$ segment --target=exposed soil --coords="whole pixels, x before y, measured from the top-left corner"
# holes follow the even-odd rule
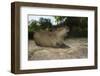
[[[36,45],[34,41],[35,40],[29,40],[28,43],[28,60],[48,60],[63,59],[76,59],[83,58],[87,58],[88,53],[87,46],[88,48],[87,42],[87,38],[70,38],[66,40],[65,43],[66,45],[70,47],[71,48],[60,48],[46,47],[41,47]]]

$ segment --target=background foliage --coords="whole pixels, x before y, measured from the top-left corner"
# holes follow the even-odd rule
[[[88,33],[88,18],[86,17],[73,17],[59,16],[52,16],[54,17],[57,24],[56,26],[61,25],[61,26],[64,25],[68,26],[70,29],[69,35],[67,36],[72,37],[87,37],[88,35],[87,31]],[[31,34],[35,31],[40,31],[42,29],[43,30],[47,30],[45,29],[51,30],[54,25],[52,23],[50,19],[44,18],[41,17],[39,20],[39,21],[34,20],[30,22],[29,21],[28,28],[29,35],[33,35]]]

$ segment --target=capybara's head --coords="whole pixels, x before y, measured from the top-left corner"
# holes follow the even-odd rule
[[[69,27],[67,26],[63,26],[61,27],[57,27],[56,33],[58,34],[56,35],[62,36],[66,36],[69,31]]]

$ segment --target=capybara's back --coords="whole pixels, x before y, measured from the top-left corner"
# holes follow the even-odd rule
[[[46,31],[38,31],[40,32],[35,32],[34,35],[34,39],[36,44],[42,46],[54,46],[56,44],[54,42],[56,38],[53,37],[55,37],[54,33],[53,33]]]
[[[62,42],[64,42],[64,38],[66,34],[68,31],[66,28],[62,27],[58,28],[56,29],[58,30],[52,31],[39,31],[34,33],[34,40],[37,45],[47,47],[59,47],[63,45],[64,47],[64,43]]]

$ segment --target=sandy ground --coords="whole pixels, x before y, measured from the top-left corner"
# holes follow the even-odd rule
[[[87,39],[85,38],[70,38],[72,39],[67,39],[65,42],[65,44],[69,46],[71,48],[59,48],[45,47],[41,47],[36,45],[34,41],[35,40],[29,40],[28,43],[28,60],[48,60],[63,59],[76,59],[83,58],[87,58],[88,51],[87,48],[88,44],[87,46]]]

